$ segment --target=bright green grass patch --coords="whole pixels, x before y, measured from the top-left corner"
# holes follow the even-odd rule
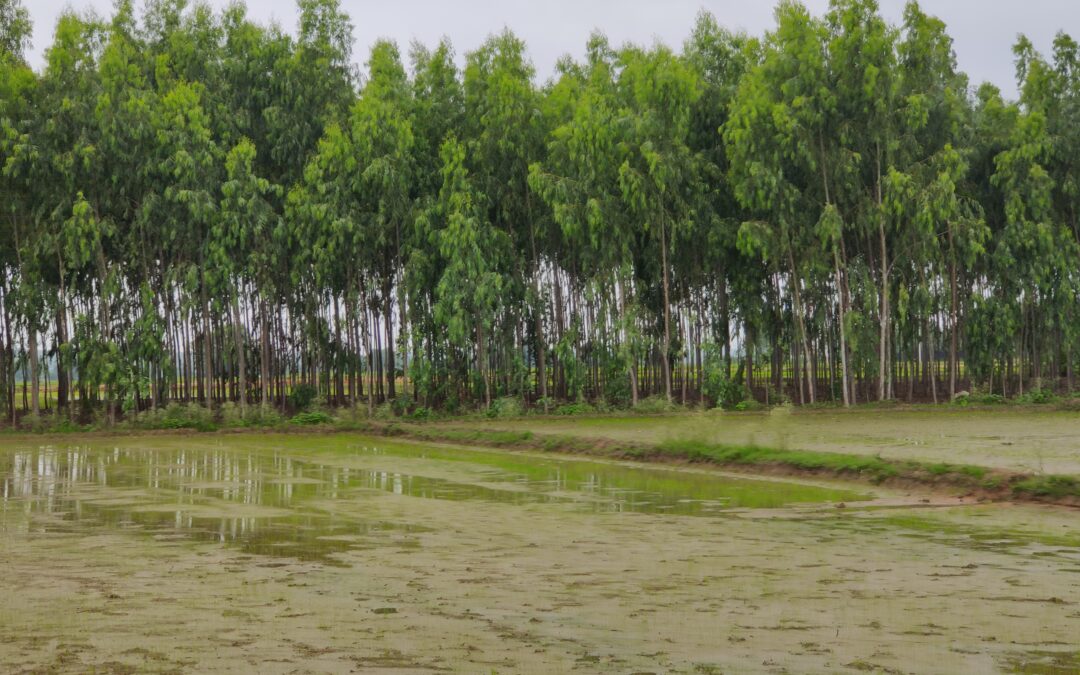
[[[702,461],[732,465],[777,465],[810,472],[824,472],[842,475],[857,475],[879,483],[891,478],[927,475],[937,478],[946,478],[953,482],[968,483],[984,477],[987,471],[981,467],[941,463],[927,464],[918,462],[889,460],[874,456],[795,450],[776,449],[757,446],[730,446],[714,445],[693,441],[664,441],[655,447],[659,453],[694,461]]]
[[[962,538],[982,547],[1010,548],[1034,544],[1055,547],[1080,548],[1080,535],[1072,533],[1064,534],[1056,534],[1025,529],[1013,528],[989,527],[951,522],[930,516],[912,515],[893,515],[874,520],[883,524],[915,532]]]

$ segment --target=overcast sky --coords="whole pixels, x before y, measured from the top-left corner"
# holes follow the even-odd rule
[[[772,27],[773,0],[341,0],[355,27],[357,61],[364,62],[371,44],[380,37],[396,40],[404,51],[413,39],[432,45],[442,36],[449,36],[460,56],[478,45],[489,34],[508,26],[526,41],[540,80],[548,79],[559,56],[568,53],[580,58],[587,36],[596,28],[601,28],[615,45],[628,41],[650,43],[657,39],[676,47],[682,44],[699,9],[708,9],[724,26],[759,34]],[[955,41],[959,64],[975,84],[988,80],[1000,86],[1007,95],[1015,95],[1014,71],[1010,49],[1018,33],[1027,34],[1041,51],[1048,53],[1054,34],[1062,29],[1080,38],[1080,0],[922,0],[922,9],[943,19]],[[40,68],[58,14],[69,6],[79,10],[91,7],[104,16],[111,14],[112,0],[23,0],[33,18],[35,30],[30,62]],[[296,24],[295,0],[248,0],[249,14],[259,21],[275,20],[291,32]],[[898,23],[906,0],[879,0],[887,19]],[[813,12],[822,13],[829,0],[803,0]],[[216,7],[224,6],[228,0],[208,0]]]

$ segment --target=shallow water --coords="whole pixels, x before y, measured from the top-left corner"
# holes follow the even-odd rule
[[[301,448],[288,438],[269,448],[251,441],[206,443],[174,439],[118,444],[46,445],[0,453],[0,527],[29,529],[42,533],[102,528],[108,530],[138,530],[159,538],[181,537],[238,544],[245,552],[320,560],[346,549],[380,545],[411,546],[415,541],[406,535],[426,529],[420,524],[392,523],[362,517],[362,504],[386,493],[433,500],[473,500],[506,504],[555,503],[593,513],[623,512],[709,516],[740,508],[775,508],[790,504],[850,501],[866,498],[858,492],[796,483],[723,477],[713,474],[635,467],[611,463],[560,460],[531,455],[487,452],[360,439],[327,437],[305,440]],[[361,506],[361,517],[342,518],[334,504],[343,500]]]
[[[404,672],[1075,672],[1080,660],[1080,523],[1075,510],[1001,504],[966,504],[946,495],[908,495],[862,486],[747,479],[695,467],[663,467],[397,442],[346,435],[133,436],[75,444],[7,440],[0,444],[0,667],[15,672],[362,672],[390,668]]]

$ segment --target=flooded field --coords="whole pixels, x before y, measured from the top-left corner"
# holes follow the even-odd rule
[[[538,433],[564,434],[642,442],[654,442],[683,438],[733,444],[758,444],[770,447],[877,455],[889,458],[977,465],[1024,472],[1080,474],[1080,413],[1073,411],[1036,411],[1024,409],[934,409],[792,411],[780,408],[760,413],[726,413],[718,411],[645,417],[541,417],[469,423],[472,427],[484,425],[490,428],[528,430]]]
[[[897,493],[857,486],[735,477],[717,472],[402,443],[349,435],[131,436],[90,442],[10,440],[0,445],[0,659],[4,671],[209,672],[557,672],[1075,672],[1080,666],[1080,519],[1073,509],[967,504],[953,496]]]

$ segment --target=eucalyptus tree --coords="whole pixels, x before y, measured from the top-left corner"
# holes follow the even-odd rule
[[[70,223],[76,204],[84,200],[84,191],[94,200],[103,181],[98,169],[98,136],[92,123],[99,84],[96,71],[101,44],[102,26],[96,18],[67,12],[58,20],[53,44],[46,53],[47,65],[36,90],[34,104],[39,112],[25,120],[20,133],[10,136],[9,157],[4,170],[8,177],[21,182],[30,207],[10,220],[21,281],[14,293],[27,334],[28,368],[32,414],[39,413],[39,336],[47,329],[49,311],[57,316],[58,354],[63,354],[64,385],[66,390],[70,351],[67,344],[68,280],[82,269],[74,251],[65,249],[65,227]],[[109,288],[105,288],[104,252],[100,237],[74,243],[84,251],[90,249],[102,304],[108,290],[115,290],[116,273]],[[97,317],[101,347],[108,341],[106,316]]]
[[[546,237],[538,229],[544,221],[528,184],[529,165],[542,158],[545,134],[538,93],[533,84],[535,71],[526,54],[525,43],[508,30],[488,38],[480,48],[468,54],[463,86],[466,111],[463,138],[467,146],[470,171],[489,208],[488,222],[507,234],[520,261],[504,261],[523,273],[509,278],[502,303],[512,315],[531,315],[540,398],[547,398],[546,347],[543,317],[546,312],[540,284],[543,263],[539,246]],[[526,283],[528,287],[527,307],[519,308]],[[508,322],[516,322],[516,316],[508,316]]]
[[[70,408],[77,388],[83,414],[134,412],[180,399],[212,405],[236,399],[245,415],[253,397],[301,404],[299,381],[336,404],[395,399],[396,410],[414,405],[399,392],[398,371],[425,405],[455,405],[532,391],[545,407],[558,398],[637,403],[642,391],[689,399],[731,376],[771,402],[778,393],[814,403],[828,389],[845,402],[896,396],[906,377],[907,395],[939,399],[940,354],[946,351],[949,397],[971,377],[1006,393],[1072,380],[1080,331],[1080,46],[1061,33],[1045,58],[1023,37],[1015,48],[1020,99],[1011,103],[990,85],[971,92],[943,23],[909,2],[898,25],[884,21],[875,0],[833,0],[819,17],[792,0],[778,4],[775,28],[760,38],[729,32],[703,12],[679,54],[661,45],[612,47],[600,33],[588,40],[584,60],[560,59],[555,78],[539,87],[523,41],[504,30],[467,55],[459,72],[450,43],[412,47],[408,72],[395,45],[377,41],[361,76],[352,63],[352,24],[338,0],[299,0],[296,36],[250,19],[242,2],[217,11],[205,2],[118,0],[110,21],[68,11],[61,16],[40,73],[27,67],[28,15],[16,0],[0,0],[0,298],[2,391],[13,421],[20,371],[25,413]],[[733,350],[743,359],[732,375]]]
[[[753,63],[754,53],[749,36],[731,32],[720,26],[711,14],[701,12],[684,47],[684,56],[701,82],[701,95],[692,108],[688,143],[696,156],[696,172],[700,177],[693,226],[677,244],[679,260],[690,263],[691,285],[700,286],[704,296],[714,280],[716,312],[713,322],[715,343],[723,349],[726,377],[730,377],[732,331],[731,326],[732,307],[729,278],[742,274],[752,277],[753,262],[740,257],[736,245],[737,233],[743,214],[729,179],[730,162],[721,135],[740,82]]]
[[[436,244],[447,263],[436,287],[435,319],[447,326],[451,347],[459,354],[466,354],[474,344],[474,366],[482,388],[485,405],[491,406],[491,379],[488,360],[489,339],[506,283],[498,265],[499,254],[511,249],[509,235],[488,223],[486,204],[466,166],[466,150],[463,144],[452,136],[442,145],[443,182],[436,211],[432,215],[440,221]]]
[[[400,272],[407,255],[403,248],[404,232],[413,217],[414,173],[413,150],[414,142],[411,116],[412,94],[396,44],[380,40],[373,46],[368,66],[368,78],[351,115],[351,136],[356,164],[354,182],[356,191],[364,204],[362,226],[367,235],[371,267],[375,273],[386,339],[386,382],[388,399],[396,399],[396,372],[393,330],[394,319],[392,308],[396,288],[402,336],[402,353],[407,367],[407,344],[405,336],[406,298]]]
[[[911,235],[905,238],[912,266],[919,268],[920,285],[926,287],[926,274],[933,274],[933,266],[942,264],[947,268],[949,344],[948,391],[950,401],[956,395],[959,366],[960,310],[961,297],[959,267],[970,268],[983,253],[986,231],[981,209],[975,197],[964,188],[969,166],[962,149],[970,142],[970,107],[967,97],[968,79],[958,71],[951,40],[942,21],[923,12],[917,3],[910,2],[905,10],[901,37],[897,45],[898,64],[901,68],[900,97],[905,101],[900,150],[907,157],[904,170],[912,177],[916,191],[915,214],[900,226]],[[936,399],[936,374],[929,379]],[[932,359],[933,345],[928,350]]]
[[[610,274],[617,296],[621,342],[619,356],[628,374],[632,406],[638,402],[637,327],[634,320],[633,253],[636,225],[627,210],[620,180],[620,168],[627,160],[630,121],[620,102],[616,84],[617,56],[602,34],[593,34],[587,46],[587,61],[580,68],[565,64],[560,79],[548,94],[547,106],[562,110],[562,121],[551,131],[546,160],[530,166],[530,185],[549,206],[566,242],[567,254],[588,278],[602,280]]]
[[[784,1],[776,9],[777,30],[767,35],[762,45],[762,60],[743,77],[724,132],[731,161],[730,177],[740,204],[754,215],[741,225],[738,237],[741,250],[749,254],[761,253],[777,272],[786,271],[798,335],[798,343],[807,369],[812,361],[803,300],[803,283],[821,250],[815,231],[817,224],[828,225],[826,240],[834,243],[841,234],[831,189],[830,174],[839,170],[828,162],[840,153],[825,144],[835,138],[835,96],[830,88],[826,46],[827,28],[800,4]],[[816,401],[814,379],[808,369],[809,402]],[[800,385],[800,401],[805,396]]]
[[[422,395],[426,405],[445,397],[445,363],[443,350],[445,327],[434,320],[435,290],[445,263],[439,251],[437,221],[426,216],[436,210],[443,181],[441,147],[449,135],[461,129],[464,121],[464,95],[452,45],[444,38],[433,50],[414,43],[410,55],[412,72],[414,199],[416,216],[407,231],[408,257],[404,265],[403,280],[409,299],[407,310],[411,333],[413,358],[413,383],[417,393]]]
[[[33,151],[27,152],[27,136],[30,125],[35,122],[35,104],[38,78],[25,62],[25,51],[30,43],[32,27],[28,12],[19,0],[3,0],[0,4],[0,136],[0,191],[6,208],[0,223],[0,268],[3,272],[0,284],[0,300],[4,324],[3,347],[0,353],[0,377],[4,379],[3,396],[8,408],[8,417],[15,422],[15,358],[12,331],[12,277],[18,273],[19,252],[15,235],[21,225],[29,219],[34,203],[34,182],[26,180],[23,164],[33,158]]]
[[[700,95],[699,83],[692,69],[668,48],[658,46],[648,50],[629,46],[620,52],[618,87],[620,101],[630,121],[627,138],[628,152],[619,168],[619,183],[625,208],[655,241],[655,248],[659,250],[659,259],[662,299],[660,310],[663,328],[661,349],[665,396],[670,401],[672,397],[672,373],[671,323],[670,262],[671,242],[690,226],[694,216],[694,197],[698,188],[694,157],[688,144],[692,106]]]
[[[305,163],[315,151],[326,126],[332,122],[342,122],[353,102],[356,75],[352,64],[353,28],[350,18],[341,8],[339,0],[298,0],[299,20],[298,36],[285,50],[273,45],[272,50],[278,57],[273,64],[268,98],[262,112],[265,120],[269,157],[275,164],[275,171],[267,175],[272,181],[285,186],[292,186],[302,178]]]
[[[225,160],[226,179],[221,186],[222,196],[218,215],[211,229],[210,265],[217,271],[228,291],[238,363],[239,401],[243,415],[247,402],[247,371],[244,328],[240,315],[240,299],[245,285],[253,283],[259,294],[260,336],[260,402],[265,406],[269,401],[268,380],[269,345],[268,324],[265,314],[268,299],[262,295],[269,284],[268,273],[274,267],[271,250],[267,245],[273,238],[279,219],[272,202],[280,194],[280,187],[255,173],[257,150],[252,142],[245,137],[230,151]]]
[[[1027,39],[1022,37],[1014,48],[1022,105],[1029,118],[1041,118],[1044,127],[1045,147],[1037,162],[1052,181],[1049,210],[1045,217],[1056,242],[1052,256],[1039,259],[1039,265],[1053,280],[1041,290],[1039,299],[1046,307],[1030,317],[1044,324],[1030,326],[1032,361],[1036,378],[1041,374],[1043,363],[1049,355],[1051,367],[1058,367],[1064,360],[1067,379],[1071,381],[1074,344],[1077,336],[1077,275],[1069,271],[1076,269],[1080,239],[1080,160],[1075,153],[1080,147],[1080,134],[1077,130],[1080,113],[1080,48],[1072,37],[1060,32],[1055,38],[1050,60],[1038,54]],[[1007,192],[1005,209],[1009,210],[1011,201]],[[1015,156],[1010,154],[1000,158],[1012,160]]]

